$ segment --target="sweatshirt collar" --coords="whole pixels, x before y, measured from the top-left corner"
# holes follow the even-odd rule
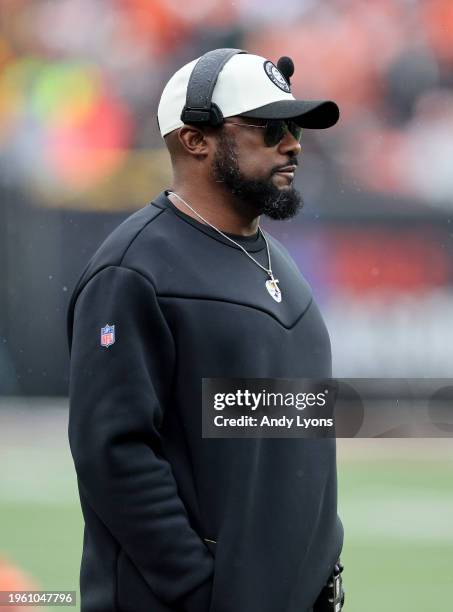
[[[188,215],[177,208],[168,197],[169,189],[161,193],[150,203],[162,209],[165,209],[191,225],[196,229],[206,234],[220,242],[233,248],[239,249],[240,248],[225,238],[215,230],[209,226]],[[249,252],[257,252],[265,248],[265,244],[264,240],[258,231],[253,236],[242,236],[225,232],[225,235],[229,237],[244,248]]]

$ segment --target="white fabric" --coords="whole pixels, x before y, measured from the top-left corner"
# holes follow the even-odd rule
[[[269,78],[265,71],[264,65],[267,60],[263,57],[251,54],[236,54],[229,60],[220,73],[213,93],[212,102],[216,103],[225,117],[237,115],[263,106],[270,103],[283,100],[295,100],[293,95],[282,90]],[[158,108],[158,119],[162,137],[183,125],[180,116],[186,101],[187,84],[198,58],[180,68],[169,80],[163,91]]]

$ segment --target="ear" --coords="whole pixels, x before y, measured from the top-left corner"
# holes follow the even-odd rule
[[[212,147],[212,142],[204,130],[193,126],[185,125],[178,131],[178,138],[181,145],[185,151],[191,155],[199,158],[200,159],[209,155]]]

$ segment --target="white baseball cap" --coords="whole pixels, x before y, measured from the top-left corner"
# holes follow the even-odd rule
[[[322,129],[335,125],[339,117],[339,109],[335,102],[327,100],[316,101],[296,100],[291,92],[290,78],[295,68],[290,58],[280,58],[278,65],[280,69],[264,57],[240,51],[227,60],[219,74],[212,93],[212,103],[218,106],[223,117],[242,115],[246,117],[268,119],[292,119],[303,128]],[[163,90],[158,108],[158,123],[162,137],[185,124],[180,117],[186,104],[188,83],[194,68],[201,58],[197,58],[181,67],[170,79]]]

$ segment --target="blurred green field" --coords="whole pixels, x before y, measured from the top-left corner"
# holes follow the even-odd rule
[[[439,612],[452,609],[451,596],[453,585],[453,440],[338,440],[339,507],[345,530],[345,544],[343,555],[347,593],[347,612]],[[45,590],[77,590],[83,526],[72,463],[66,441],[67,412],[53,400],[42,401],[30,411],[30,405],[21,404],[13,412],[0,401],[0,554],[21,567]],[[64,609],[52,606],[49,610]]]
[[[345,543],[342,558],[344,562],[348,605],[344,608],[349,612],[439,612],[453,609],[451,597],[453,582],[453,441],[442,441],[440,447],[451,451],[437,459],[436,440],[404,440],[406,450],[390,457],[372,452],[384,444],[389,450],[397,448],[400,440],[364,440],[353,457],[344,457],[340,451],[346,441],[339,441],[339,510],[345,529]],[[347,440],[349,449],[359,440]]]

